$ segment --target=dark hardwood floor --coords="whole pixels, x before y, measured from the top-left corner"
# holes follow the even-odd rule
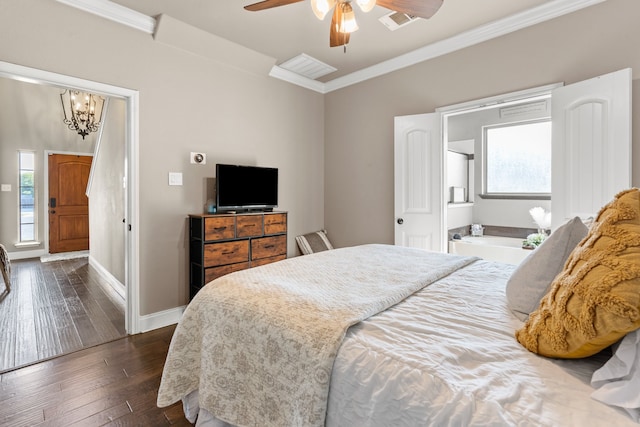
[[[75,259],[42,263],[37,259],[12,261],[12,284],[10,293],[4,292],[4,287],[0,284],[0,372],[93,346],[126,336],[124,316],[124,302],[104,281],[94,268],[89,266],[87,257]]]
[[[191,425],[185,418],[180,402],[162,409],[156,407],[157,392],[167,351],[175,327],[171,326],[142,334],[127,337],[62,356],[0,375],[0,426],[16,426],[158,426],[169,425],[186,426]]]

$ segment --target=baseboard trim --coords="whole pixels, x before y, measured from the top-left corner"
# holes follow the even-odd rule
[[[153,313],[138,317],[139,332],[145,332],[176,324],[181,318],[186,306],[181,306],[175,308]],[[110,273],[94,258],[89,255],[89,263],[107,282],[114,290],[119,295],[126,301],[126,287],[121,283]]]
[[[107,282],[116,293],[126,302],[126,287],[101,264],[93,257],[89,254],[88,260],[90,266],[97,270],[97,271]]]
[[[8,254],[10,261],[17,260],[33,258],[39,258],[48,253],[43,249],[39,249],[35,250],[25,251],[9,252]]]
[[[147,332],[149,331],[178,323],[181,318],[186,306],[178,307],[142,316],[139,317],[139,326],[140,332]]]

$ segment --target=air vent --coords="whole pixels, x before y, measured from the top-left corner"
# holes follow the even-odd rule
[[[282,68],[311,79],[316,79],[320,77],[333,72],[337,70],[337,69],[310,56],[303,53],[286,61],[279,65]]]
[[[540,101],[517,105],[509,107],[500,108],[499,112],[501,118],[506,118],[538,113],[548,113],[549,104],[547,100]]]
[[[402,27],[407,25],[416,20],[421,19],[418,17],[398,12],[391,12],[390,14],[380,17],[379,21],[383,23],[389,30],[394,31]]]

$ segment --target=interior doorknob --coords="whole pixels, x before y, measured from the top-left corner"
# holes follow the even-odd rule
[[[404,221],[403,222],[403,218],[398,218],[397,221],[398,224],[402,225]]]

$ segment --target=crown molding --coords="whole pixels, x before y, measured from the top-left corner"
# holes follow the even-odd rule
[[[606,1],[607,0],[555,0],[531,9],[476,28],[441,41],[433,43],[405,54],[335,79],[325,83],[324,94],[333,91],[358,83],[450,53],[545,21]]]
[[[399,56],[324,83],[297,74],[276,65],[269,71],[269,76],[324,94],[337,90],[435,58],[534,25],[608,0],[553,0],[523,12],[515,14],[457,35],[431,44]],[[156,20],[153,18],[107,0],[55,0],[62,3],[151,34],[155,32]]]
[[[154,18],[138,12],[110,1],[100,0],[56,0],[58,2],[110,20],[133,28],[144,32],[148,34],[153,34],[155,30],[156,22]]]
[[[306,77],[283,68],[277,65],[274,65],[269,72],[269,76],[306,88],[321,93],[326,93],[326,84],[322,82]]]
[[[270,75],[300,86],[325,94],[337,90],[435,58],[534,25],[605,1],[607,0],[555,0],[531,9],[476,28],[441,41],[436,42],[399,56],[324,83],[319,86],[310,84],[316,81],[297,75],[293,76],[273,71],[279,66],[274,66]]]

